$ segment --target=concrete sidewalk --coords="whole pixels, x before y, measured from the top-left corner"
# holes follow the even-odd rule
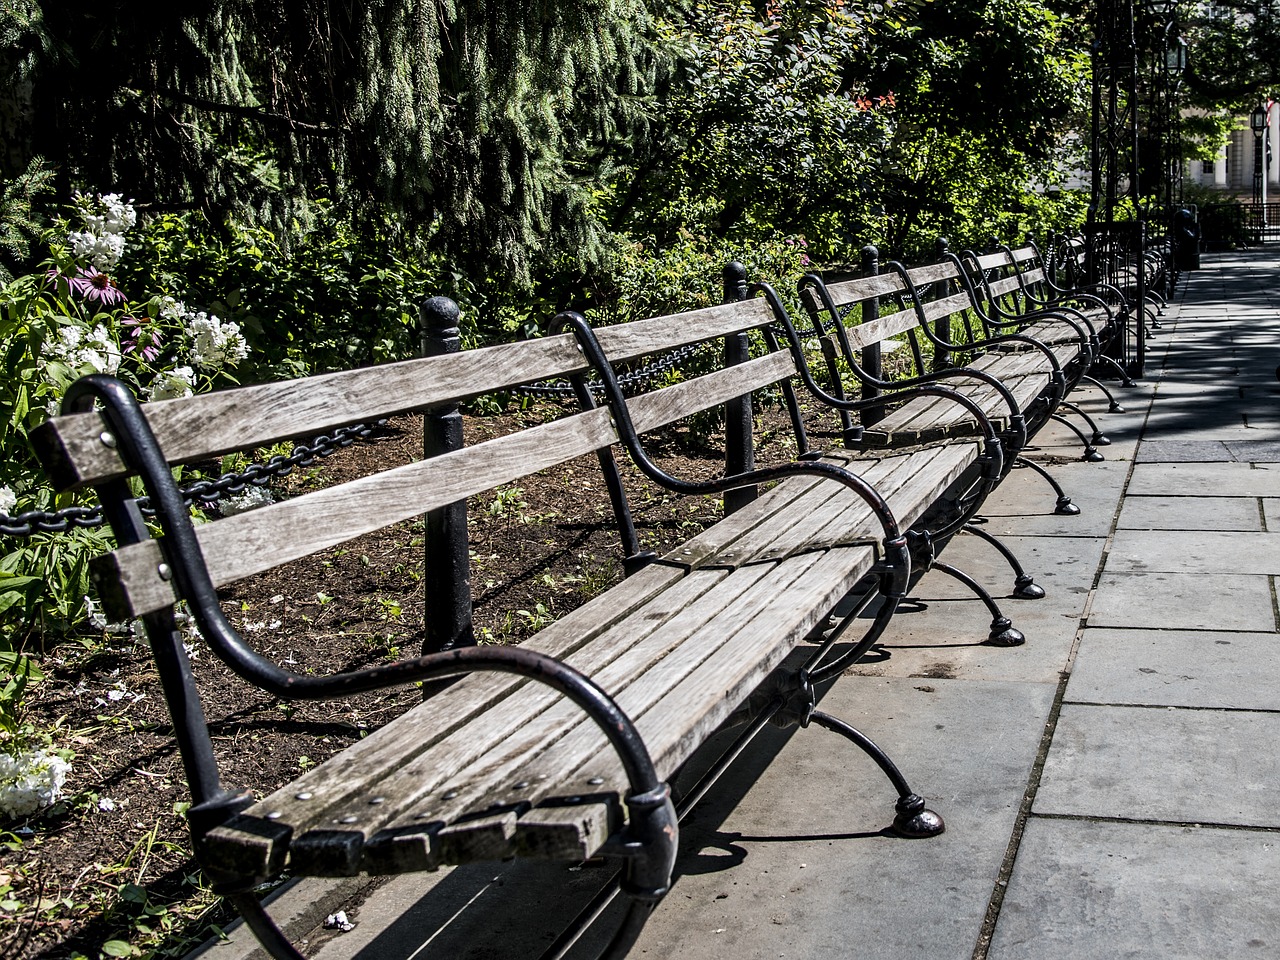
[[[1055,517],[1050,487],[1028,470],[1015,471],[988,504],[986,529],[1004,538],[1049,594],[1039,601],[999,600],[1029,641],[1014,650],[981,646],[989,618],[973,596],[935,572],[922,579],[881,644],[823,699],[823,709],[860,727],[885,747],[948,824],[946,835],[923,842],[883,836],[894,792],[868,758],[823,730],[771,731],[757,741],[684,826],[678,881],[630,955],[636,958],[904,958],[1020,960],[1280,956],[1280,910],[1269,884],[1280,872],[1280,772],[1273,743],[1280,739],[1280,666],[1275,583],[1280,567],[1280,441],[1280,260],[1265,252],[1208,256],[1161,318],[1141,386],[1116,392],[1127,412],[1111,414],[1096,389],[1081,401],[1111,438],[1103,464],[1082,463],[1075,439],[1063,429],[1042,434],[1034,456],[1048,462],[1083,514]],[[356,929],[310,935],[308,949],[323,960],[448,956],[458,958],[536,957],[602,880],[597,871],[552,865],[499,864],[391,880],[366,903],[322,904],[314,887],[298,888],[290,910],[346,908]],[[962,535],[947,548],[946,559],[988,584],[1013,585],[1007,565],[980,539]],[[205,957],[245,956],[245,932]]]

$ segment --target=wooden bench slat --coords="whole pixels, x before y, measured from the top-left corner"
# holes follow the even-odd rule
[[[607,409],[602,407],[437,457],[410,464],[196,528],[214,585],[220,587],[371,532],[610,445],[618,440]],[[794,370],[790,355],[780,351],[639,397],[629,403],[637,430],[647,431],[777,381]],[[165,607],[177,599],[172,582],[164,578],[160,566],[165,563],[160,539],[121,548],[97,561],[94,576],[109,616],[123,620]],[[349,509],[352,501],[365,505],[357,514]]]
[[[941,281],[959,279],[959,274],[956,265],[947,259],[938,263],[925,265],[907,269],[908,276],[917,287]]]
[[[300,380],[276,382],[146,404],[147,419],[169,461],[179,463],[219,456],[337,427],[459,401],[526,383],[585,371],[587,366],[572,336],[565,334],[532,341],[495,345],[441,357],[431,357],[315,376]],[[613,362],[621,362],[769,324],[774,318],[766,301],[758,298],[671,316],[647,319],[599,329],[596,334]],[[52,483],[61,491],[126,474],[118,450],[100,441],[107,426],[100,413],[87,413],[55,418],[40,428],[35,440]]]
[[[1009,264],[1009,258],[1007,254],[1002,251],[993,253],[980,255],[973,261],[979,269],[985,271]]]
[[[839,308],[874,297],[892,296],[903,291],[905,288],[900,277],[893,273],[883,273],[872,276],[848,280],[828,285],[827,289],[833,303]],[[811,308],[820,308],[820,302],[814,294],[811,298]]]
[[[852,349],[861,349],[913,329],[919,323],[914,309],[905,309],[847,329],[847,336]]]

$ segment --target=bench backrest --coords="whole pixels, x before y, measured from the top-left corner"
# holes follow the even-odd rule
[[[917,373],[926,373],[925,343],[933,342],[933,367],[938,368],[953,363],[952,350],[963,350],[964,341],[976,339],[982,332],[981,314],[975,310],[970,290],[972,279],[964,275],[956,261],[949,258],[940,262],[901,270],[892,265],[890,271],[825,285],[825,300],[815,283],[802,283],[801,302],[821,335],[838,340],[847,360],[853,361],[855,350],[874,357],[878,346],[905,335]],[[868,370],[875,377],[879,372]]]
[[[588,366],[571,333],[540,339],[143,405],[141,409],[165,459],[172,464],[193,462],[298,437],[308,437],[347,424],[447,406],[491,392],[546,379],[586,374]],[[195,532],[215,587],[220,587],[395,523],[437,509],[618,442],[608,407],[575,411],[545,424],[196,527]],[[686,346],[730,337],[775,324],[773,309],[762,297],[598,330],[599,341],[613,363],[626,362]],[[791,354],[784,348],[632,398],[628,405],[638,431],[649,431],[790,378],[797,372]],[[59,490],[105,485],[133,473],[101,412],[85,412],[55,417],[38,430],[35,441],[48,476]],[[96,562],[94,576],[109,616],[122,620],[162,609],[178,600],[173,581],[166,577],[164,543],[154,539],[123,546]]]

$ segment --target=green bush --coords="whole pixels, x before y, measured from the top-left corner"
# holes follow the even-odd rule
[[[189,308],[176,297],[183,289],[170,286],[148,296],[129,297],[110,273],[126,256],[136,217],[132,206],[116,195],[77,199],[75,227],[64,219],[42,237],[50,256],[35,269],[0,287],[0,347],[9,373],[0,386],[0,515],[56,510],[82,503],[80,494],[55,494],[46,484],[30,443],[31,432],[57,411],[67,387],[80,376],[92,373],[117,375],[145,400],[190,394],[232,380],[232,371],[249,353],[237,324],[210,311]],[[0,664],[16,680],[0,688],[0,730],[18,730],[16,718],[26,683],[38,679],[40,670],[28,658],[35,641],[65,636],[82,626],[91,615],[87,559],[110,548],[110,536],[103,528],[75,529],[4,540],[0,553]]]
[[[466,309],[479,299],[471,282],[446,267],[438,256],[415,256],[389,224],[375,225],[358,234],[324,202],[316,204],[310,225],[288,236],[234,222],[213,225],[198,214],[163,215],[139,229],[135,246],[120,278],[134,288],[179,288],[240,326],[253,350],[242,370],[242,378],[255,381],[284,378],[416,356],[419,352],[418,306],[427,295],[450,295]]]

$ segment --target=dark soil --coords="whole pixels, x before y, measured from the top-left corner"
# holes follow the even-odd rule
[[[18,906],[0,908],[0,956],[30,958],[98,957],[103,943],[116,938],[143,947],[160,943],[159,956],[180,955],[229,918],[212,895],[201,889],[181,811],[189,798],[156,672],[143,640],[108,632],[99,644],[61,646],[43,661],[50,678],[30,690],[29,720],[56,729],[56,741],[76,751],[66,799],[26,826],[0,870],[0,901],[6,881]],[[293,670],[318,674],[353,669],[418,653],[430,594],[423,578],[423,521],[401,523],[227,590],[223,609],[261,652]],[[482,642],[516,643],[622,578],[621,552],[598,462],[591,456],[472,500],[468,505],[476,634]],[[421,700],[419,690],[408,688],[322,703],[285,703],[238,680],[196,640],[191,653],[225,784],[267,794]],[[395,419],[373,437],[275,483],[276,496],[294,495],[421,458],[421,418]],[[717,500],[674,497],[647,481],[626,460],[622,470],[643,548],[663,553],[720,517]],[[664,467],[682,477],[709,477],[723,469],[723,450],[707,447],[686,429],[672,429],[651,445]],[[495,417],[466,418],[469,443],[561,415],[561,408],[548,404]],[[765,458],[794,455],[786,430],[765,434],[757,453]]]

